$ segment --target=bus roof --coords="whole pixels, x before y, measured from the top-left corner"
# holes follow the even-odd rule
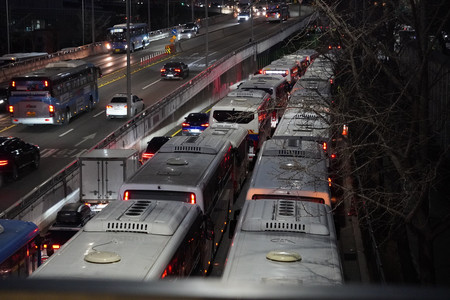
[[[210,114],[216,110],[227,110],[248,111],[252,112],[257,110],[264,102],[266,100],[270,98],[270,94],[266,92],[258,90],[246,89],[238,89],[230,93],[216,104],[213,107]],[[255,95],[260,95],[257,97],[245,96],[253,93]]]
[[[240,219],[227,259],[222,278],[223,281],[232,282],[255,282],[263,284],[298,285],[334,285],[343,283],[343,275],[331,209],[325,205],[315,203],[274,199],[267,199],[255,201],[246,201],[242,210]],[[283,259],[288,257],[292,258],[291,262]]]
[[[119,192],[119,197],[123,197],[124,191],[161,191],[199,193],[208,179],[215,175],[215,170],[219,165],[225,154],[231,147],[231,143],[217,136],[200,136],[177,136],[172,138],[162,146],[156,155],[144,165],[130,178],[123,183]],[[204,210],[203,203],[199,203],[200,207]]]
[[[62,61],[50,63],[45,67],[22,75],[14,77],[12,80],[25,80],[45,78],[49,78],[50,80],[54,80],[61,79],[83,70],[94,67],[94,65],[90,63],[80,60],[70,60],[66,61]]]
[[[307,201],[321,201],[331,207],[331,198],[328,183],[328,173],[327,162],[324,156],[323,151],[318,143],[311,141],[306,141],[299,139],[272,139],[265,142],[258,156],[246,197],[247,200],[253,199],[254,195],[258,198],[271,197],[275,197],[291,199],[292,197],[310,199]]]
[[[301,137],[305,140],[322,141],[327,141],[331,138],[330,133],[329,115],[323,112],[306,111],[302,108],[287,108],[285,111],[281,120],[278,125],[273,135],[273,138],[278,138]]]
[[[248,131],[237,124],[223,123],[215,123],[203,131],[202,135],[205,136],[210,135],[219,137],[223,139],[229,140],[234,148],[238,147],[248,136]]]
[[[149,25],[147,23],[130,23],[130,29],[131,29],[146,27]],[[125,29],[127,28],[127,24],[125,23],[121,23],[123,24],[117,24],[109,28],[108,29],[108,30],[115,29]]]
[[[56,278],[99,279],[115,279],[143,281],[153,279],[159,279],[178,246],[193,222],[202,214],[197,205],[167,201],[130,200],[110,203],[92,219],[79,232],[32,274],[30,278]]]
[[[19,220],[5,219],[0,219],[0,263],[8,258],[29,241],[35,237],[39,234],[39,230],[37,226],[33,223]]]

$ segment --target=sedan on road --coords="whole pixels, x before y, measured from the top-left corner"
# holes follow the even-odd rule
[[[189,66],[182,62],[168,62],[170,63],[166,63],[160,71],[161,73],[161,78],[164,79],[183,79],[189,76]]]
[[[109,120],[109,118],[120,118],[127,117],[127,94],[123,93],[119,93],[114,95],[110,102],[106,107],[106,116]],[[131,95],[131,116],[134,116],[143,110],[145,106],[142,98],[135,95]]]
[[[25,142],[19,138],[15,137],[0,137],[0,171],[2,178],[13,180],[18,180],[20,173],[20,171],[30,166],[34,169],[38,169],[40,162],[40,150],[38,146]]]
[[[182,124],[182,135],[198,135],[202,133],[208,126],[209,128],[209,115],[206,113],[190,113],[185,119],[185,120]]]

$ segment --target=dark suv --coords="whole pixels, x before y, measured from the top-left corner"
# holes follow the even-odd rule
[[[148,159],[152,158],[155,154],[161,147],[163,145],[169,140],[170,140],[170,137],[162,136],[157,136],[155,137],[154,137],[148,142],[146,150],[142,153],[141,162],[141,163],[145,163]]]
[[[189,76],[189,68],[185,63],[181,62],[168,62],[170,63],[166,63],[160,71],[161,73],[161,78],[164,79],[183,79]]]
[[[30,144],[25,142],[19,138],[15,137],[0,137],[0,174],[5,175],[7,179],[17,180],[19,177],[19,172],[26,167],[30,166],[34,169],[38,169],[40,162],[40,150],[38,146]]]
[[[202,133],[208,126],[209,128],[209,115],[206,113],[190,113],[185,119],[185,120],[182,124],[182,134],[185,135],[198,135]]]

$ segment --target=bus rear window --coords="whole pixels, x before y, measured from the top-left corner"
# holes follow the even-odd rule
[[[213,113],[213,118],[218,122],[225,122],[232,123],[247,124],[251,122],[254,118],[254,114],[252,113],[240,111],[233,111],[215,110]]]
[[[288,200],[301,201],[317,203],[323,204],[325,203],[324,199],[320,198],[306,197],[290,195],[266,195],[256,194],[252,196],[253,201],[254,200],[267,199],[275,199],[275,200],[279,199]]]
[[[11,90],[22,91],[46,91],[50,90],[49,83],[49,81],[45,80],[25,81],[27,80],[12,80],[11,83]]]
[[[143,190],[127,190],[128,200],[148,199],[149,200],[165,200],[185,202],[190,203],[191,201],[191,197],[192,193],[188,192],[166,191]]]

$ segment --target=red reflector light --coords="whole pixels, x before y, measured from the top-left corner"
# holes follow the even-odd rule
[[[125,191],[124,193],[123,200],[127,201],[128,199],[129,201],[129,191]]]
[[[190,196],[190,203],[192,204],[196,204],[196,195],[193,193],[191,193]]]
[[[0,166],[4,166],[8,165],[8,160],[0,160]]]

